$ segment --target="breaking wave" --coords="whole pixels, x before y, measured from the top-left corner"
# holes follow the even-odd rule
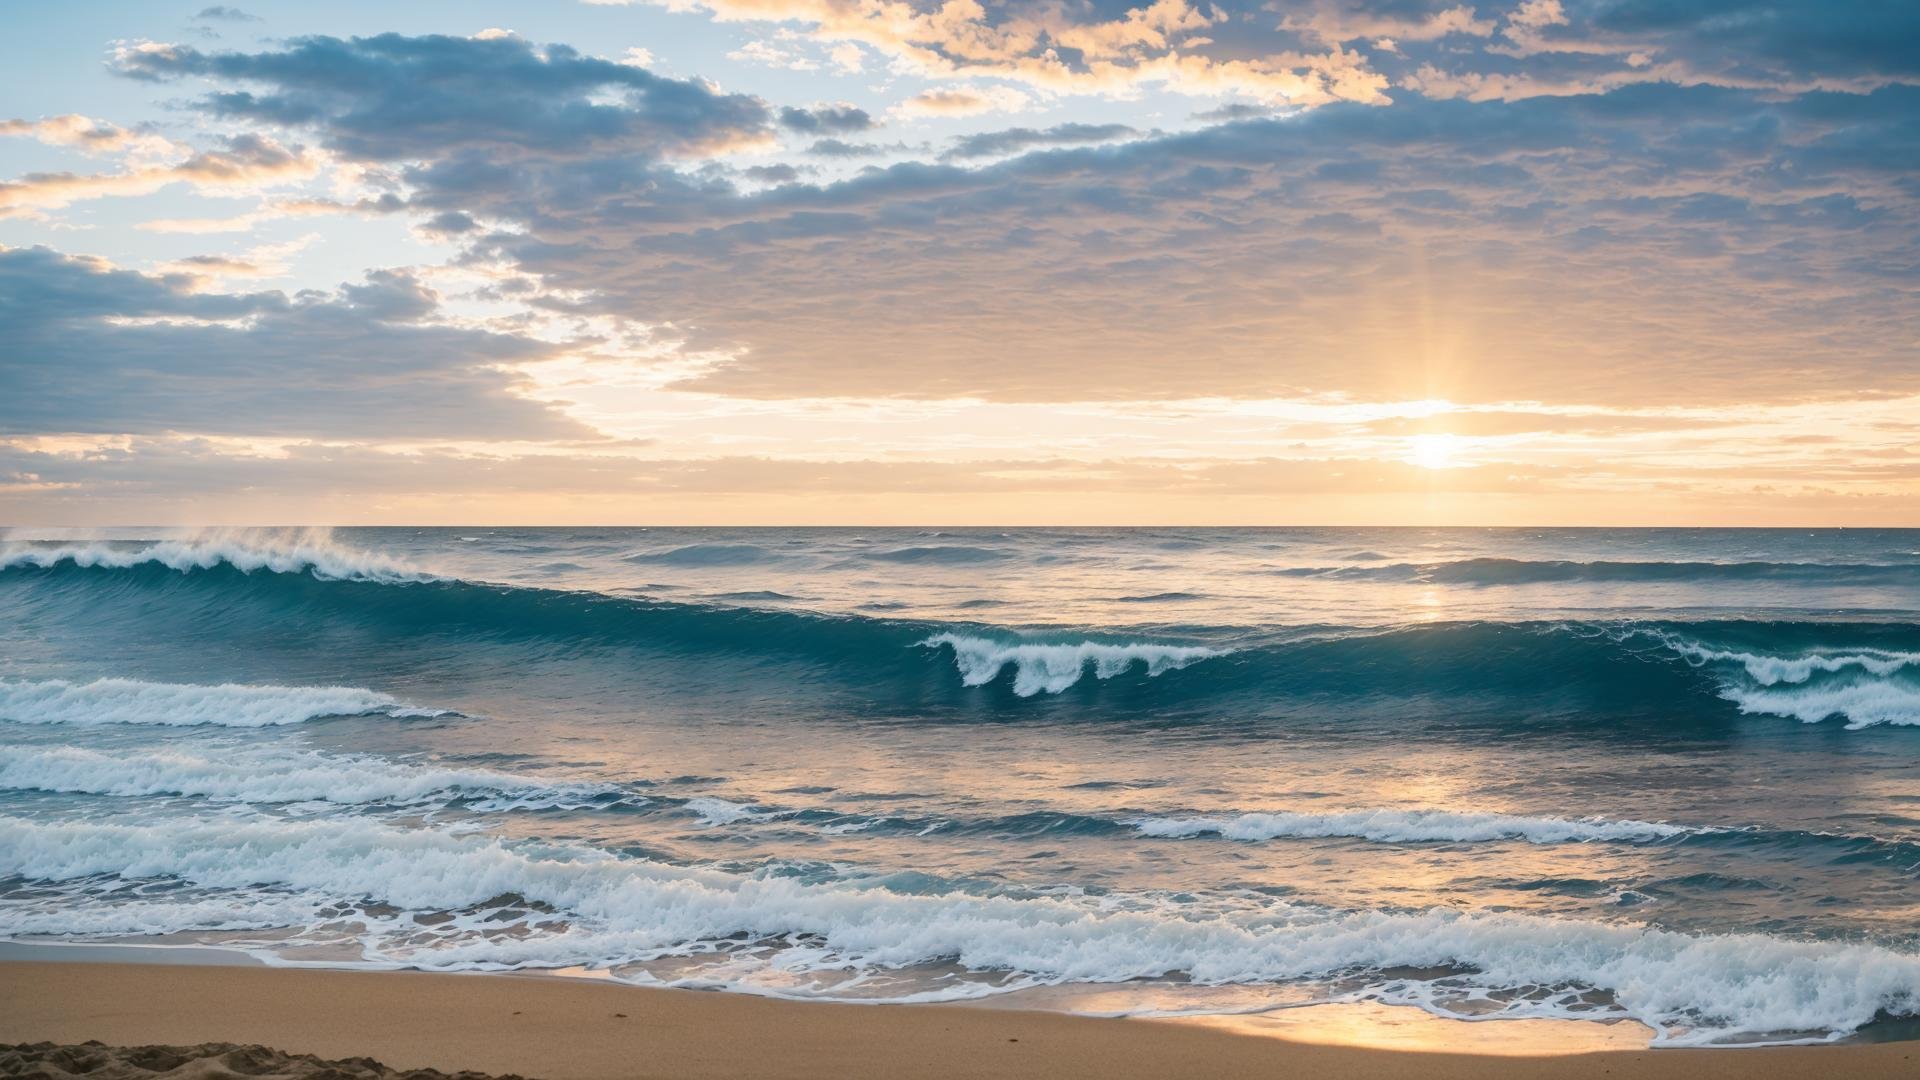
[[[1502,1016],[1632,1017],[1653,1027],[1664,1045],[1832,1040],[1884,1015],[1920,1013],[1920,956],[1872,944],[1790,940],[1754,933],[1710,935],[1511,913],[1469,915],[1450,910],[1341,912],[1268,901],[1224,908],[1174,894],[1111,896],[986,894],[920,875],[909,888],[880,879],[806,880],[789,874],[688,868],[564,844],[531,845],[353,820],[137,825],[42,823],[0,817],[0,874],[36,885],[0,901],[11,934],[153,934],[329,924],[367,963],[451,970],[585,965],[646,973],[644,964],[672,956],[707,960],[665,980],[795,996],[829,995],[878,975],[945,963],[976,974],[901,998],[965,997],[1031,985],[1172,978],[1208,985],[1343,980],[1358,996],[1417,1004],[1437,1012],[1496,1003]],[[315,918],[350,897],[363,898],[352,920]],[[257,932],[233,943],[265,949]],[[88,894],[84,906],[67,899],[76,888]]]
[[[923,647],[951,647],[965,686],[980,686],[995,681],[1006,667],[1014,668],[1013,693],[1024,698],[1040,693],[1057,694],[1078,682],[1090,666],[1097,679],[1111,679],[1141,664],[1149,678],[1224,654],[1222,649],[1143,642],[1112,644],[1089,641],[1068,644],[1014,642],[942,632],[918,643]]]
[[[7,540],[0,543],[0,569],[61,567],[121,569],[152,565],[184,573],[227,567],[244,572],[305,573],[323,580],[353,580],[395,582],[432,580],[435,575],[389,556],[353,549],[335,542],[330,528],[260,529],[197,530],[181,538],[125,541],[99,539],[70,541]]]
[[[410,642],[427,633],[455,647],[463,634],[496,649],[528,645],[544,656],[553,642],[657,649],[719,663],[753,662],[753,676],[828,686],[904,711],[974,708],[963,695],[987,693],[997,708],[1037,708],[1056,695],[1134,715],[1215,701],[1263,715],[1288,706],[1372,698],[1431,715],[1516,718],[1574,714],[1721,719],[1740,713],[1812,720],[1837,718],[1854,727],[1920,724],[1920,627],[1898,622],[1724,620],[1715,622],[1445,622],[1385,628],[1302,627],[1258,637],[1230,627],[1186,626],[1130,633],[1053,627],[1024,629],[694,603],[438,577],[300,537],[236,548],[222,537],[138,544],[137,548],[9,544],[0,579],[52,625],[98,626],[103,636],[121,632],[129,597],[140,597],[145,616],[175,620],[153,631],[238,641],[277,632],[291,621],[369,641]],[[287,723],[330,714],[407,710],[383,694],[342,688],[217,687],[183,690],[108,680],[86,685],[0,683],[0,700],[56,711],[62,695],[126,701],[103,712],[146,723]],[[233,715],[234,719],[138,719],[143,710],[157,717]],[[711,544],[671,549],[714,559]],[[959,677],[943,684],[929,677],[943,665]]]
[[[0,788],[127,797],[165,795],[202,797],[213,801],[258,804],[320,802],[348,805],[415,805],[463,800],[475,810],[538,809],[588,805],[602,797],[619,797],[609,785],[547,782],[490,770],[407,764],[358,754],[329,754],[311,750],[221,748],[217,754],[164,749],[112,754],[75,746],[0,746]]]
[[[352,687],[307,687],[232,684],[210,685],[159,683],[120,678],[101,678],[89,682],[0,680],[0,720],[27,724],[131,725],[254,727],[288,725],[329,717],[381,714],[398,718],[442,716],[444,712],[414,708],[386,694]]]

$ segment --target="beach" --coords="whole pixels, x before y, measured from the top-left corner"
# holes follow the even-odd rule
[[[838,1078],[1165,1078],[1170,1076],[1367,1078],[1679,1078],[1912,1077],[1920,1066],[1920,1043],[1706,1050],[1647,1050],[1543,1055],[1400,1051],[1272,1037],[1184,1021],[1092,1018],[1037,1011],[938,1005],[862,1005],[774,1000],[746,995],[640,988],[582,979],[145,964],[9,962],[0,965],[0,1043],[99,1041],[114,1046],[250,1043],[328,1059],[370,1057],[396,1069],[429,1068],[561,1080],[728,1080]],[[1472,1045],[1478,1029],[1527,1023],[1455,1025],[1462,1048]]]

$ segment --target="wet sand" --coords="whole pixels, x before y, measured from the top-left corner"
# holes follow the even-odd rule
[[[584,979],[109,963],[52,963],[0,962],[0,1043],[99,1043],[123,1047],[230,1043],[328,1059],[371,1058],[394,1070],[431,1069],[564,1080],[826,1080],[896,1080],[901,1077],[1168,1080],[1179,1077],[1476,1080],[1528,1077],[1691,1080],[1846,1076],[1855,1080],[1920,1077],[1920,1043],[1725,1050],[1616,1050],[1552,1055],[1554,1032],[1542,1027],[1534,1046],[1514,1042],[1509,1023],[1462,1024],[1439,1021],[1452,1049],[1356,1046],[1336,1022],[1321,1039],[1305,1011],[1282,1023],[1097,1019],[1018,1009],[785,1002],[732,994],[637,988]],[[325,1066],[274,1057],[281,1077],[322,1076]],[[211,1057],[169,1075],[222,1076]],[[1472,1052],[1484,1029],[1490,1051]]]

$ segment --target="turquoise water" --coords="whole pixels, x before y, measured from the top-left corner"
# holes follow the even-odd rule
[[[0,934],[29,939],[241,947],[272,962],[466,969],[588,966],[631,981],[852,999],[945,1000],[1052,985],[1136,991],[1139,1009],[1245,1009],[1354,998],[1411,1004],[1448,1016],[1637,1017],[1667,1044],[1824,1040],[1898,1029],[1920,1001],[1920,531],[1712,530],[1058,530],[578,529],[80,534],[13,530],[0,556]]]

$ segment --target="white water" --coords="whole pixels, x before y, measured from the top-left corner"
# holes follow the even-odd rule
[[[79,747],[0,746],[0,788],[129,797],[159,795],[199,796],[213,800],[266,804],[321,802],[346,805],[392,804],[408,805],[468,798],[474,809],[524,809],[579,804],[613,789],[600,784],[554,783],[488,770],[405,764],[363,755],[325,753],[294,748],[223,748],[198,754],[174,749],[145,749],[132,753],[107,753]]]
[[[96,903],[78,911],[57,902],[11,913],[7,928],[15,935],[138,930],[151,933],[205,926],[215,911],[232,926],[271,925],[322,897],[363,896],[413,912],[471,911],[508,893],[562,912],[516,934],[481,934],[464,923],[458,936],[428,949],[412,919],[367,917],[364,959],[447,969],[621,963],[712,952],[733,935],[780,945],[770,952],[733,955],[727,966],[736,988],[791,993],[793,973],[896,970],[937,961],[1016,974],[1003,987],[1065,982],[1106,983],[1181,974],[1200,984],[1251,984],[1402,967],[1450,967],[1470,972],[1439,980],[1380,979],[1365,994],[1442,1009],[1481,990],[1547,988],[1555,992],[1509,1003],[1506,1015],[1626,1015],[1656,1027],[1665,1043],[1690,1044],[1735,1038],[1830,1037],[1854,1029],[1883,1009],[1912,1010],[1920,999],[1920,956],[1862,944],[1795,942],[1755,934],[1699,935],[1517,914],[1463,915],[1453,911],[1334,913],[1271,902],[1242,910],[1197,907],[1172,896],[1010,897],[947,892],[906,894],[855,881],[812,883],[783,876],[685,868],[563,844],[527,845],[356,821],[104,825],[0,819],[0,872],[49,883],[90,881]],[[172,879],[225,894],[201,900],[100,899],[100,874],[127,880]],[[1579,989],[1608,991],[1613,1007],[1574,1004]],[[948,997],[985,992],[973,981],[952,987]]]
[[[33,543],[9,538],[0,544],[0,569],[23,567],[53,567],[66,561],[83,568],[122,569],[145,565],[158,565],[182,572],[209,570],[224,564],[244,572],[309,573],[320,579],[399,582],[431,580],[436,575],[392,557],[351,548],[336,542],[329,528],[295,529],[204,529],[149,542],[85,539],[53,543]]]
[[[1085,641],[1071,644],[1015,643],[943,632],[919,642],[922,647],[951,646],[965,686],[979,686],[992,682],[1009,664],[1015,668],[1013,691],[1020,697],[1061,692],[1078,682],[1090,665],[1098,679],[1110,679],[1141,663],[1150,677],[1226,654],[1222,649],[1144,642],[1113,644]]]
[[[399,718],[444,715],[435,711],[415,708],[381,692],[342,686],[305,687],[237,684],[205,685],[149,682],[122,678],[101,678],[89,682],[0,680],[0,720],[18,723],[92,725],[115,724],[181,726],[263,727],[295,724],[319,718],[377,713]]]

